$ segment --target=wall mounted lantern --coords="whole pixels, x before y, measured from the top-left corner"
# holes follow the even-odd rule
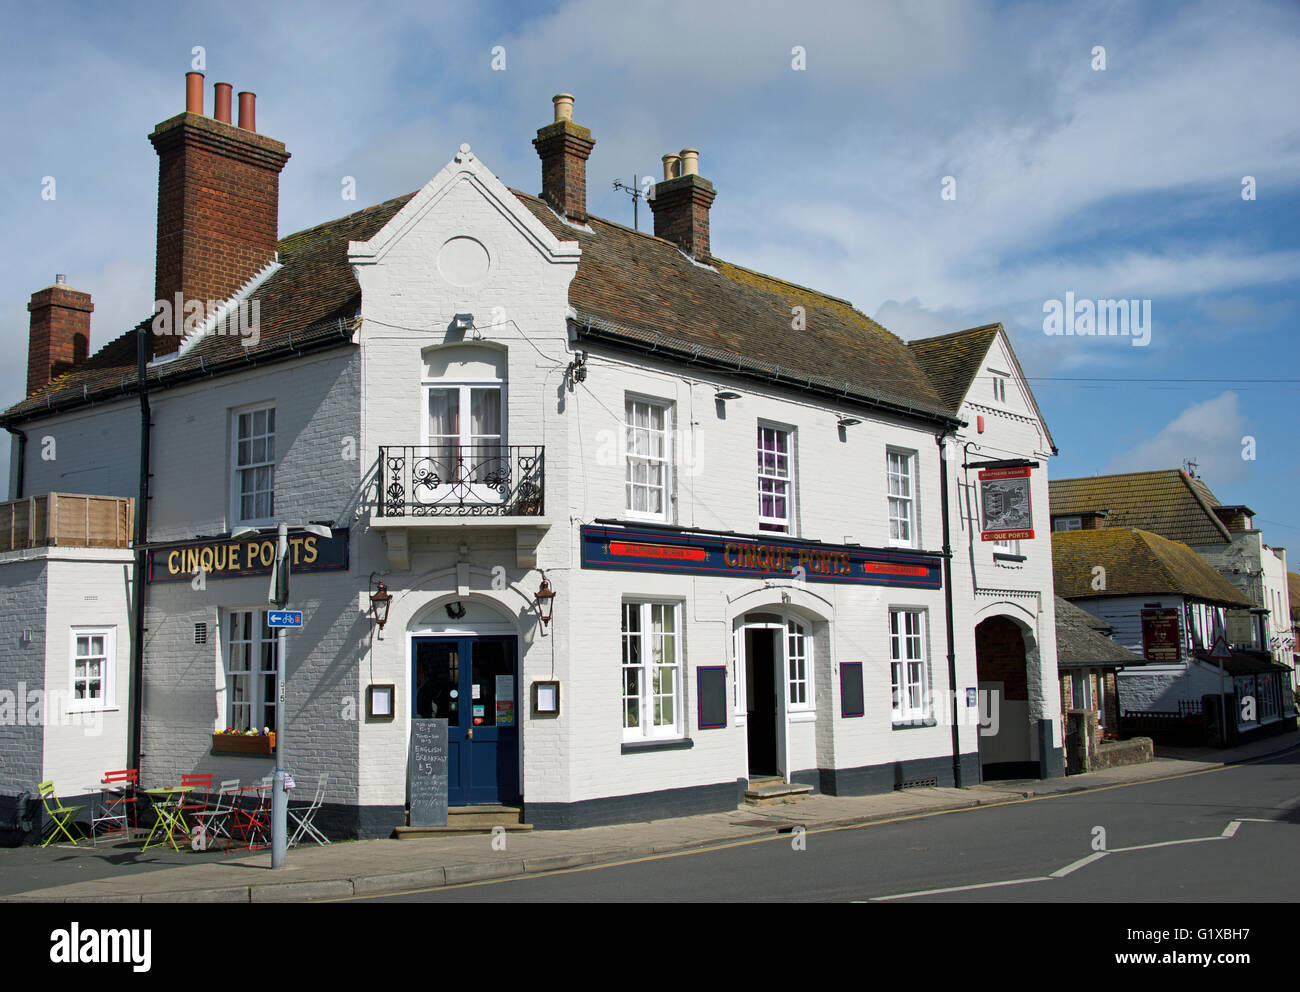
[[[540,618],[544,626],[549,624],[553,614],[553,604],[556,594],[550,585],[545,573],[543,571],[541,584],[536,594],[536,600]]]
[[[857,425],[861,423],[861,419],[846,415],[839,417],[837,424],[840,428],[845,428]]]
[[[390,604],[393,597],[388,592],[382,580],[377,573],[372,572],[370,576],[372,585],[377,581],[377,589],[370,594],[370,613],[373,621],[379,629],[378,639],[382,639],[382,630],[387,622]]]

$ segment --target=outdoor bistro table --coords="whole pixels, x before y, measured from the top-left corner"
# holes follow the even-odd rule
[[[268,843],[271,831],[269,801],[272,786],[259,784],[246,786],[241,789],[241,795],[251,795],[256,803],[250,808],[245,807],[242,802],[236,803],[232,811],[234,822],[234,830],[242,840],[246,840],[250,851],[254,849],[254,839],[261,839],[263,848]]]
[[[188,836],[188,830],[180,806],[186,795],[194,790],[193,786],[156,788],[143,790],[153,805],[157,818],[146,840],[143,851],[170,842],[178,853],[180,849],[176,842],[175,835],[178,830],[181,836]],[[152,840],[161,827],[163,835],[156,843]]]

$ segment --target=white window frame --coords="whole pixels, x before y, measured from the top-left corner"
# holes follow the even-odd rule
[[[672,522],[673,515],[673,402],[629,393],[625,395],[623,431],[625,514],[628,519],[665,522]],[[663,438],[662,457],[634,454],[635,445],[631,443],[630,431],[646,429],[634,427],[629,421],[635,417],[635,409],[638,405],[660,409],[663,413]],[[662,502],[662,512],[633,509],[633,459],[651,464],[658,464],[661,470]],[[647,486],[652,490],[660,486]]]
[[[894,724],[912,724],[929,722],[931,716],[930,681],[927,628],[927,610],[892,606],[889,610],[889,625],[888,629],[891,687],[891,719]],[[907,617],[915,618],[915,630],[908,629]],[[916,658],[909,654],[908,645],[916,643]],[[920,706],[914,701],[919,694]],[[918,664],[920,668],[918,673],[913,667]]]
[[[221,728],[260,730],[264,727],[275,730],[274,708],[279,705],[279,684],[282,666],[279,657],[279,641],[277,631],[266,626],[266,608],[237,608],[223,609],[220,614],[219,634],[224,690],[224,699]],[[241,728],[234,716],[235,696],[233,679],[240,677],[247,678],[249,682],[248,700],[249,714],[248,727]],[[235,637],[231,629],[231,618],[251,614],[249,638]],[[231,668],[233,653],[236,647],[248,647],[248,668],[235,671]],[[275,674],[273,698],[266,699],[265,675]],[[265,723],[253,716],[265,717],[267,705],[272,706],[271,723]],[[266,665],[268,644],[274,664],[271,668]]]
[[[889,529],[888,546],[895,547],[914,548],[919,547],[918,506],[918,453],[914,450],[889,447],[886,454],[886,476],[887,518]],[[908,533],[906,538],[893,537],[893,525],[896,520],[904,523],[904,518],[895,514],[895,502],[905,504],[908,514],[906,521]],[[908,490],[907,496],[891,493],[891,483],[894,478],[906,478]],[[906,476],[893,471],[892,458],[902,458],[906,467]]]
[[[258,412],[268,413],[268,423],[275,417],[276,407],[275,402],[262,402],[231,410],[230,428],[231,500],[231,519],[234,525],[263,526],[275,523],[275,472],[276,466],[275,449],[276,429],[272,425],[264,435],[250,435],[249,441],[262,437],[269,439],[270,459],[241,465],[239,456],[240,440],[240,419],[247,415],[251,419]],[[242,478],[244,472],[253,472],[261,468],[268,468],[270,472],[270,513],[265,516],[243,517]]]
[[[620,606],[620,707],[624,741],[629,743],[648,740],[679,739],[683,736],[685,698],[682,619],[683,613],[680,602],[649,600],[623,600]],[[637,701],[638,725],[629,727],[627,706],[626,675],[629,669],[639,670]],[[656,723],[654,718],[656,697],[673,698],[673,719],[671,723]],[[656,670],[672,672],[673,687],[670,693],[654,693]],[[656,611],[667,611],[672,617],[672,634],[655,633],[654,623]],[[662,648],[667,639],[674,656],[668,663],[655,662],[657,648]],[[638,665],[627,665],[629,639],[639,640]],[[639,620],[639,631],[628,632],[626,618],[634,610]]]
[[[497,446],[503,449],[508,448],[507,383],[504,379],[492,377],[477,380],[464,378],[444,379],[427,379],[422,383],[420,420],[421,444],[426,450],[434,446],[430,428],[429,395],[434,391],[458,390],[458,447],[472,449],[475,445],[472,429],[472,393],[474,389],[496,389],[499,395],[500,413],[500,434]],[[467,487],[470,499],[484,503],[499,502],[504,498],[499,491],[485,484],[471,484]],[[431,495],[429,503],[435,503],[451,491],[456,482],[448,482],[443,486],[437,487]],[[509,459],[508,451],[501,457]]]
[[[1004,374],[995,372],[993,375],[993,387],[994,399],[1000,402],[1006,403],[1006,384],[1009,376]]]
[[[756,450],[757,460],[757,491],[759,504],[758,529],[763,532],[793,535],[795,531],[795,431],[790,427],[759,421],[757,425]],[[772,451],[775,458],[785,458],[785,472],[764,470],[764,432],[785,436],[785,455]],[[786,517],[782,518],[764,516],[762,510],[765,482],[774,487],[784,484],[785,492]]]
[[[116,626],[74,626],[70,627],[68,712],[90,712],[116,709],[115,697],[116,653]],[[103,655],[97,656],[82,656],[86,660],[96,657],[101,658],[100,687],[100,696],[94,700],[88,696],[80,699],[76,696],[77,681],[78,642],[83,638],[103,637]],[[89,689],[89,675],[83,677]]]
[[[1082,529],[1082,518],[1078,516],[1065,516],[1057,518],[1054,522],[1053,527],[1054,531],[1070,531]]]
[[[814,640],[807,624],[796,618],[787,615],[782,635],[785,639],[784,645],[787,680],[787,709],[789,713],[815,711],[814,667]]]
[[[1016,555],[1021,555],[1021,543],[1019,539],[1002,539],[993,542],[993,548],[995,552]]]

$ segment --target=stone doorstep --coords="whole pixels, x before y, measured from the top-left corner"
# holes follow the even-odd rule
[[[744,800],[747,805],[766,805],[796,801],[808,798],[813,793],[813,787],[807,784],[791,783],[787,784],[778,780],[774,781],[753,782],[745,791]]]
[[[533,830],[533,825],[521,823],[522,809],[516,806],[498,805],[453,806],[448,809],[448,823],[444,826],[399,826],[394,829],[398,839],[449,834],[491,834],[498,826],[508,832],[528,832]]]

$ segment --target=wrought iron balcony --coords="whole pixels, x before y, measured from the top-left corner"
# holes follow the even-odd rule
[[[381,446],[379,450],[377,516],[384,517],[459,516],[541,516],[544,512],[544,446],[441,445],[437,446]]]

